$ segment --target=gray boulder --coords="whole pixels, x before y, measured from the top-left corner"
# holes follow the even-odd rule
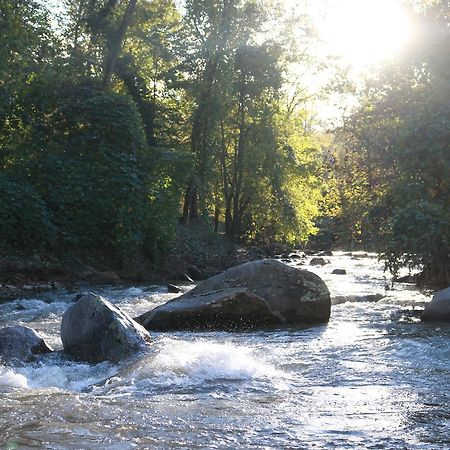
[[[329,290],[321,278],[313,273],[289,266],[273,259],[267,259],[247,263],[239,266],[233,267],[222,273],[202,282],[192,290],[177,299],[180,300],[224,289],[244,287],[267,302],[276,316],[283,317],[286,324],[297,325],[308,323],[323,323],[329,321],[331,304]]]
[[[272,326],[284,321],[283,317],[277,316],[266,301],[245,288],[231,288],[218,291],[195,295],[179,297],[135,319],[147,329],[156,331],[183,330],[197,331],[204,330],[231,330],[235,331]]]
[[[65,351],[76,359],[91,362],[99,362],[107,360],[118,362],[148,348],[150,337],[146,330],[118,308],[103,298],[92,293],[88,293],[82,297],[66,311],[63,317],[61,327],[61,337]]]
[[[0,361],[3,363],[9,364],[17,362],[28,362],[36,359],[36,356],[41,354],[53,352],[53,350],[37,332],[31,328],[24,326],[16,325],[18,326],[11,326],[0,329]]]
[[[425,305],[425,309],[421,316],[421,320],[427,322],[441,321],[450,322],[450,287],[449,287],[435,293],[431,301]]]

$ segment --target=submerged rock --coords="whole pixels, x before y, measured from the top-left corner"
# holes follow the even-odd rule
[[[218,291],[195,295],[179,297],[139,317],[135,320],[149,330],[161,331],[174,330],[243,330],[267,327],[284,321],[283,317],[276,316],[266,301],[245,288],[231,288]]]
[[[428,322],[437,321],[441,321],[450,322],[450,287],[449,287],[435,293],[431,301],[425,305],[425,309],[421,316],[421,320]]]
[[[252,293],[265,301],[269,305],[279,324],[298,325],[309,323],[323,323],[329,321],[331,304],[329,290],[321,278],[311,272],[294,268],[272,259],[251,262],[232,268],[201,283],[192,290],[176,299],[177,302],[182,302],[204,294],[209,294],[233,288],[246,288]],[[246,323],[252,323],[248,319]]]
[[[118,308],[103,298],[91,292],[79,298],[77,302],[66,311],[63,317],[61,327],[61,337],[65,351],[75,359],[92,362],[98,362],[107,360],[118,362],[148,348],[150,337],[146,330]]]
[[[0,329],[0,361],[8,364],[18,362],[29,362],[36,358],[36,355],[53,352],[53,350],[46,342],[41,335],[37,333],[34,329],[24,326],[18,325],[16,326],[11,326]]]

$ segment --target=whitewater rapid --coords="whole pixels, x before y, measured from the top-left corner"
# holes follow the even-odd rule
[[[62,316],[76,292],[57,292],[30,299],[20,299],[0,305],[0,326],[23,324],[40,331],[57,352],[44,356],[37,362],[17,367],[0,366],[0,448],[92,449],[130,449],[139,448],[164,449],[227,448],[290,449],[439,449],[450,448],[450,326],[420,323],[420,313],[431,294],[417,291],[411,284],[393,284],[375,255],[346,255],[338,252],[324,267],[309,266],[309,258],[301,267],[295,259],[289,264],[312,270],[325,280],[335,301],[329,324],[300,330],[280,330],[245,333],[152,333],[153,343],[151,352],[122,365],[78,363],[63,356],[59,330]],[[162,286],[137,286],[130,288],[92,288],[134,317],[174,297]],[[332,275],[335,268],[345,269],[348,275]]]

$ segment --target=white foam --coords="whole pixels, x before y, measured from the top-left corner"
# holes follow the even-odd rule
[[[279,379],[282,373],[262,358],[257,356],[253,349],[228,343],[220,343],[208,341],[201,339],[193,341],[178,340],[171,338],[162,338],[157,345],[155,353],[143,358],[129,370],[127,374],[121,374],[138,385],[142,382],[160,385],[184,385],[201,384],[205,382],[217,380],[240,380],[259,379],[264,380]]]
[[[0,365],[0,387],[13,388],[28,388],[28,382],[26,377],[21,374],[15,372],[11,369],[6,368]]]
[[[0,387],[16,387],[33,389],[50,388],[79,392],[85,388],[96,383],[100,382],[116,373],[117,368],[108,363],[104,363],[93,365],[72,362],[59,364],[60,365],[42,363],[14,368],[14,370],[0,366]]]

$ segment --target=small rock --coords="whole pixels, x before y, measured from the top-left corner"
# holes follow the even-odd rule
[[[54,290],[60,290],[64,289],[64,285],[62,283],[55,281],[54,282],[50,284]]]
[[[337,275],[346,275],[347,273],[345,269],[334,269],[332,272],[332,274]]]
[[[351,259],[355,259],[366,258],[368,257],[368,253],[362,252],[363,253],[359,252],[361,253],[353,253],[353,258]]]
[[[2,362],[9,364],[17,362],[28,362],[35,359],[36,355],[53,352],[53,350],[39,334],[33,329],[25,326],[17,325],[0,329],[0,358]]]
[[[336,296],[331,299],[331,303],[333,306],[348,302],[356,303],[365,302],[377,302],[385,296],[381,294],[363,294],[361,295],[352,295]]]
[[[319,257],[315,257],[311,259],[310,264],[310,265],[323,266],[330,263],[328,262],[330,261],[323,259],[325,258]]]
[[[182,292],[181,288],[173,284],[168,284],[167,287],[169,293],[178,293]]]

